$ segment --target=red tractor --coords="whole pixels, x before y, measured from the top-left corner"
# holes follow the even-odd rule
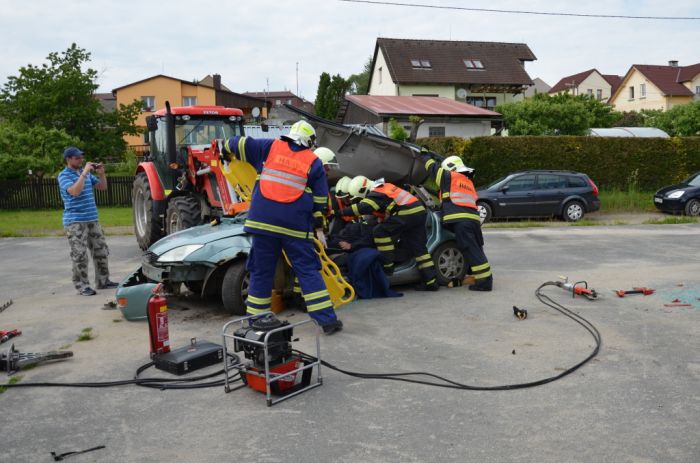
[[[166,107],[146,118],[150,150],[143,161],[137,167],[132,196],[135,235],[139,246],[145,250],[152,244],[165,235],[203,223],[216,217],[235,214],[243,204],[234,190],[224,177],[217,145],[211,141],[243,134],[243,114],[240,109],[211,106],[171,107],[166,101]]]

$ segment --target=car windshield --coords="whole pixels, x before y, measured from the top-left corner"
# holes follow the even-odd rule
[[[492,189],[496,189],[501,186],[502,183],[511,178],[512,178],[512,175],[507,175],[509,176],[502,177],[488,185],[485,189],[492,190]]]
[[[213,139],[227,139],[233,136],[241,135],[239,123],[225,119],[203,118],[192,118],[186,121],[181,119],[175,121],[175,128],[177,145],[209,145]]]
[[[685,183],[686,183],[690,186],[700,186],[700,172],[699,172],[687,179]]]

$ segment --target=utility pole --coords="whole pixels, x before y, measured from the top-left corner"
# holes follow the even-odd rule
[[[296,62],[296,94],[298,98],[299,96],[299,64],[300,63]]]

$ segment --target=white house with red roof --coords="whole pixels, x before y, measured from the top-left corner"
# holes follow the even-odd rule
[[[555,94],[568,93],[575,95],[587,95],[600,101],[608,102],[612,94],[614,94],[621,83],[622,77],[615,75],[604,75],[594,68],[579,73],[564,77],[557,82],[548,92],[551,95]]]
[[[347,95],[344,111],[338,121],[344,124],[358,124],[374,126],[387,135],[390,119],[394,119],[407,130],[411,130],[410,116],[418,116],[424,121],[420,126],[417,133],[418,138],[429,137],[452,136],[466,138],[491,135],[492,127],[500,128],[502,119],[499,113],[444,97],[409,96]]]
[[[687,66],[679,66],[677,61],[669,61],[669,65],[646,65],[634,64],[625,75],[619,89],[611,96],[610,103],[619,111],[638,111],[644,109],[654,109],[667,110],[676,105],[689,103],[700,99],[700,63]]]

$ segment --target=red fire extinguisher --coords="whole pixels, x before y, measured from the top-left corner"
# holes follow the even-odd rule
[[[150,354],[152,359],[159,354],[170,352],[169,334],[168,325],[167,301],[162,292],[162,284],[158,284],[153,290],[148,302],[147,311],[150,339]]]

